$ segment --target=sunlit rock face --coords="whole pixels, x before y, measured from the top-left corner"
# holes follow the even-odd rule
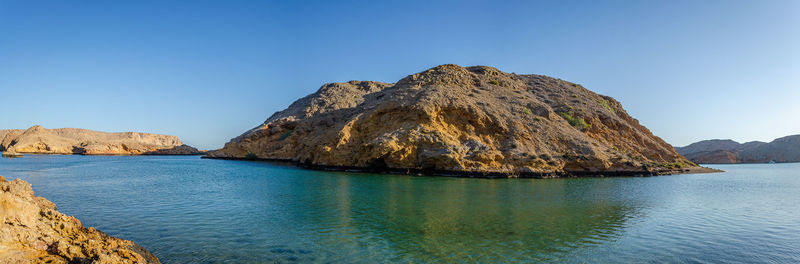
[[[112,237],[91,227],[85,228],[79,220],[56,211],[56,205],[45,199],[34,195],[30,183],[20,180],[7,181],[0,175],[0,235],[0,263],[156,263],[160,263],[156,257],[143,248],[133,242]]]
[[[25,130],[20,129],[0,130],[0,151],[23,153],[52,154],[116,155],[165,154],[199,154],[198,150],[184,145],[179,138],[175,136],[133,132],[110,133],[74,128],[47,129],[37,125]]]
[[[573,83],[541,75],[522,75],[502,72],[495,68],[484,66],[463,67],[449,63],[406,77],[393,84],[365,81],[325,84],[315,93],[298,100],[282,111],[275,113],[262,124],[231,140],[222,149],[208,153],[211,158],[251,158],[288,160],[314,167],[331,168],[357,168],[412,172],[457,173],[514,176],[556,176],[590,174],[645,174],[669,172],[696,166],[677,153],[674,148],[653,134],[625,112],[620,103],[610,97],[599,95]]]

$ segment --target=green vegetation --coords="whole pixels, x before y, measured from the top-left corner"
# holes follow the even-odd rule
[[[575,117],[570,113],[566,112],[562,112],[558,114],[566,120],[569,124],[578,129],[582,131],[584,131],[591,127],[591,125],[586,122],[583,117]]]
[[[281,141],[285,139],[291,135],[293,131],[293,129],[291,129],[287,131],[282,134],[281,135],[278,140],[279,141]]]
[[[678,169],[692,167],[698,166],[698,165],[692,162],[687,160],[685,160],[681,161],[668,163],[659,164],[663,167],[670,169]]]
[[[616,113],[616,109],[612,107],[610,102],[606,100],[602,99],[598,99],[597,102],[603,106],[605,108],[613,113]]]
[[[667,168],[670,169],[679,169],[684,167],[685,165],[683,163],[677,162],[672,162],[674,163],[670,163],[662,164],[662,166]]]
[[[531,110],[526,107],[523,108],[523,113],[527,115],[531,115],[532,114]]]
[[[489,83],[495,85],[499,85],[499,82],[496,80],[492,80],[490,81],[489,82]]]
[[[244,158],[248,160],[257,160],[258,158],[258,156],[256,154],[252,153],[248,153]]]

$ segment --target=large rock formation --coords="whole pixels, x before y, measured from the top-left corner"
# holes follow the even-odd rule
[[[143,248],[131,241],[112,237],[91,227],[83,227],[80,221],[72,217],[59,213],[53,203],[41,197],[34,196],[33,191],[30,184],[21,180],[7,181],[0,176],[0,235],[0,263],[160,263],[156,257]]]
[[[116,155],[138,155],[143,154],[166,155],[176,155],[201,154],[197,149],[184,145],[178,137],[174,136],[134,132],[110,133],[73,128],[47,129],[37,125],[25,130],[18,129],[0,130],[0,151],[23,153],[52,154]]]
[[[208,153],[209,158],[238,158],[287,160],[311,167],[330,169],[377,170],[405,173],[455,174],[469,176],[511,176],[550,177],[570,175],[620,175],[669,173],[697,167],[625,112],[620,103],[610,97],[596,94],[576,84],[545,76],[509,74],[487,66],[462,67],[455,65],[443,65],[406,77],[394,84],[366,81],[324,84],[317,92],[300,99],[284,110],[274,114],[262,124],[231,140],[222,149]]]
[[[722,140],[718,139],[696,142],[684,147],[675,147],[678,152],[696,163],[715,164],[750,163],[789,162],[800,162],[800,135],[793,135],[776,139],[769,143],[756,141],[749,142],[741,144],[732,140]]]

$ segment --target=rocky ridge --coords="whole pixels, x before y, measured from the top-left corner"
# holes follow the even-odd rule
[[[76,218],[62,214],[56,210],[56,205],[41,197],[34,196],[33,191],[30,184],[19,179],[7,181],[0,175],[0,219],[2,219],[0,231],[0,262],[7,263],[160,263],[156,257],[143,248],[131,241],[112,237],[91,227],[85,227]]]
[[[159,155],[184,155],[203,154],[193,147],[184,145],[178,137],[174,136],[132,132],[110,133],[74,128],[47,129],[37,125],[25,130],[20,129],[0,130],[0,151],[15,153],[56,154],[112,155],[140,155],[144,154]]]
[[[699,167],[678,154],[673,147],[654,135],[625,112],[620,103],[610,97],[596,94],[579,85],[543,75],[522,75],[502,72],[495,68],[484,66],[465,67],[447,64],[405,77],[395,84],[365,81],[325,84],[316,92],[292,103],[287,109],[275,113],[262,124],[231,140],[222,149],[209,152],[207,158],[260,159],[292,161],[310,168],[381,171],[486,177],[549,177],[587,175],[649,175],[674,173],[686,170],[699,171]]]
[[[675,147],[678,152],[694,162],[708,164],[758,163],[779,162],[800,162],[800,135],[792,135],[776,139],[769,143],[765,142],[755,141],[745,143],[741,143],[731,140],[724,140],[718,139],[701,141],[682,147]]]

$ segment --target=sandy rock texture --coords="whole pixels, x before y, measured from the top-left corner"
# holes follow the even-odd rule
[[[83,227],[79,220],[56,211],[56,205],[41,197],[34,196],[33,191],[30,184],[19,179],[7,181],[0,175],[0,217],[2,221],[0,231],[0,263],[160,263],[156,257],[143,248],[133,242],[112,237],[91,227]]]
[[[800,135],[792,135],[776,139],[769,143],[756,141],[741,143],[731,140],[724,140],[718,139],[696,142],[684,147],[676,147],[677,151],[695,163],[713,164],[754,163],[783,162],[800,162]]]
[[[546,76],[506,73],[492,67],[483,66],[463,67],[449,63],[406,77],[393,84],[367,81],[325,84],[316,92],[298,100],[285,109],[272,115],[262,124],[231,140],[222,149],[209,152],[207,157],[288,160],[310,167],[329,169],[357,169],[413,173],[454,174],[473,176],[546,177],[592,175],[666,174],[697,167],[675,151],[673,147],[654,135],[625,112],[620,103],[610,97],[594,93],[577,84]]]
[[[174,136],[134,132],[110,133],[74,128],[47,129],[37,125],[25,130],[18,129],[0,130],[0,151],[22,153],[51,154],[116,155],[165,154],[195,154],[199,153],[196,149],[184,145],[178,137]]]

